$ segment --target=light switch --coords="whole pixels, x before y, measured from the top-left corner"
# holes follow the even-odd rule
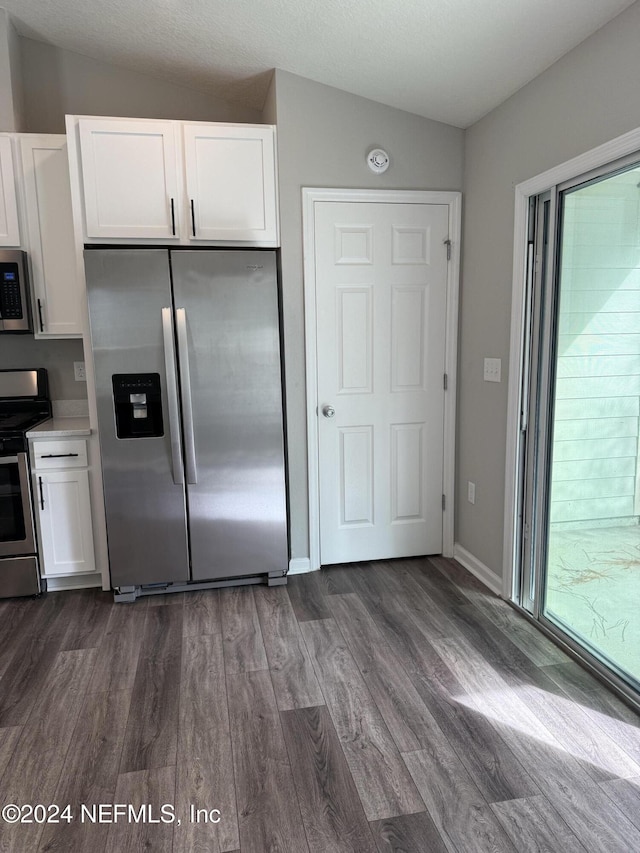
[[[490,382],[501,382],[501,358],[484,358],[484,380]]]

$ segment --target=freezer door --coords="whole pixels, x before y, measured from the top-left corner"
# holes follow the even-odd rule
[[[286,570],[288,563],[278,297],[275,252],[217,250],[213,251],[172,251],[171,258],[182,385],[186,471],[193,580],[228,578]]]
[[[103,470],[111,580],[113,587],[188,580],[189,572],[186,512],[178,417],[169,260],[167,250],[86,250],[85,255],[91,335],[95,370],[99,428]],[[123,406],[120,423],[131,423],[137,428],[119,432],[137,437],[117,438],[115,405]],[[153,413],[155,420],[153,431],[137,426]],[[159,415],[157,397],[158,377],[161,409]]]

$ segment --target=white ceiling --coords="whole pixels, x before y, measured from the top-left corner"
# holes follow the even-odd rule
[[[395,0],[187,0],[1,0],[20,34],[98,59],[198,89],[261,110],[271,69],[275,67],[414,113],[462,127],[472,124],[631,4],[634,0]]]

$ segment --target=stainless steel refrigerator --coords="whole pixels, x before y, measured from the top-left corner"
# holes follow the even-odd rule
[[[137,249],[86,249],[85,261],[104,485],[111,580],[118,600],[133,600],[138,594],[217,583],[284,582],[288,564],[288,552],[278,288],[274,251]]]

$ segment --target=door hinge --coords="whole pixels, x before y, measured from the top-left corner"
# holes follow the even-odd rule
[[[442,510],[444,511],[446,508],[446,497],[443,493],[442,495]]]
[[[451,250],[452,242],[450,238],[448,238],[443,241],[447,248],[447,260],[451,260]]]
[[[445,391],[448,390],[448,375],[445,373],[443,376],[443,387]]]

